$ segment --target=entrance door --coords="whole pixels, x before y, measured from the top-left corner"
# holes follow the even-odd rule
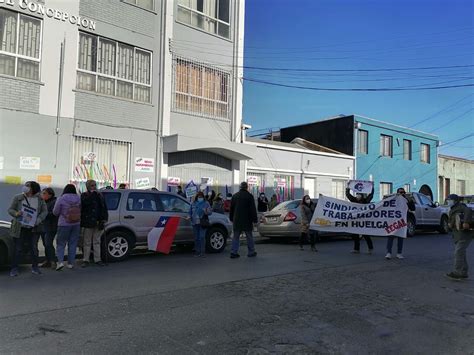
[[[304,186],[305,196],[306,194],[308,195],[312,198],[315,198],[315,179],[313,178],[306,178],[305,176],[304,181]]]

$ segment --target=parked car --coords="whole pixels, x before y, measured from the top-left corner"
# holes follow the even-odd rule
[[[448,209],[444,206],[440,206],[438,202],[433,202],[430,197],[421,193],[414,192],[406,194],[407,198],[412,199],[415,203],[416,210],[409,213],[407,222],[408,226],[408,236],[410,237],[414,236],[417,230],[436,230],[443,234],[448,233]]]
[[[11,223],[4,221],[0,221],[0,266],[5,266],[9,264],[11,259],[11,256],[13,248],[13,243],[12,239],[9,235],[9,232]]]
[[[185,218],[189,216],[190,203],[182,197],[176,194],[162,191],[140,190],[102,190],[109,213],[109,219],[106,225],[104,235],[106,247],[104,253],[109,261],[120,261],[126,259],[136,246],[147,246],[147,235],[156,224],[161,216],[175,216],[182,217],[174,240],[175,245],[192,244],[194,240],[192,225],[190,221]],[[215,253],[223,251],[226,245],[227,239],[231,233],[232,225],[227,216],[214,212],[209,218],[211,226],[206,231],[206,248],[208,252]]]
[[[300,207],[301,199],[296,200],[291,200],[283,202],[274,207],[271,211],[266,212],[261,216],[258,227],[258,231],[261,237],[276,238],[299,238],[301,234],[301,209]],[[335,235],[336,233],[326,232],[319,232],[319,236],[324,236]],[[317,199],[311,199],[317,205]],[[344,235],[344,233],[338,233],[340,235]]]

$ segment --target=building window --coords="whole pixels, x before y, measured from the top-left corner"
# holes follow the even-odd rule
[[[452,179],[448,178],[445,178],[445,193],[446,199],[451,193],[451,184],[450,180]]]
[[[379,191],[380,189],[380,199],[381,201],[384,197],[385,196],[392,194],[392,183],[384,182],[382,182],[381,181]]]
[[[408,140],[404,139],[403,142],[403,154],[404,160],[412,160],[412,144],[411,140]]]
[[[124,2],[136,5],[136,6],[141,7],[145,9],[152,10],[154,10],[154,0],[123,0]]]
[[[40,77],[40,64],[41,48],[42,26],[42,21],[38,19],[1,8],[0,9],[0,74],[39,81]]]
[[[411,188],[410,184],[404,184],[404,188],[405,192],[409,193],[410,191],[411,193]]]
[[[358,130],[358,152],[361,154],[368,154],[368,131],[362,130]]]
[[[332,197],[343,200],[345,199],[345,193],[346,181],[341,179],[333,179],[332,182]]]
[[[420,158],[421,162],[430,164],[430,146],[427,144],[425,144],[421,143],[420,148]]]
[[[189,113],[197,115],[219,118],[228,118],[230,105],[229,106],[230,98],[229,90],[230,80],[230,74],[217,68],[203,65],[203,64],[176,57],[173,61],[173,71],[174,75],[173,82],[173,88],[174,92],[173,97],[173,109],[177,111]]]
[[[151,103],[151,83],[152,53],[148,51],[104,38],[83,33],[80,33],[79,42],[79,53],[77,79],[77,89],[85,90],[141,102]]]
[[[78,136],[74,136],[73,152],[72,179],[81,192],[85,190],[85,183],[88,179],[92,179],[96,180],[100,188],[108,186],[116,187],[120,183],[124,183],[129,184],[131,147],[131,143],[126,142]]]
[[[464,180],[457,180],[456,183],[456,193],[459,195],[465,195],[466,193],[466,181]]]
[[[210,33],[226,38],[230,38],[230,0],[178,0],[177,17],[178,21],[185,23]]]
[[[385,135],[381,135],[380,138],[380,154],[381,156],[392,157],[393,155],[393,137],[391,136]]]

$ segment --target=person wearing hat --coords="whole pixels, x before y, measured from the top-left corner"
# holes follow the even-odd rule
[[[240,185],[240,191],[233,195],[231,203],[229,219],[233,222],[233,233],[232,246],[230,258],[234,259],[240,257],[238,253],[240,244],[240,236],[242,232],[245,233],[247,239],[248,257],[255,257],[257,254],[255,249],[252,231],[253,231],[253,225],[258,222],[257,212],[253,196],[248,190],[248,186],[247,182],[242,182]]]
[[[466,251],[474,236],[473,219],[472,210],[463,203],[461,203],[459,196],[455,194],[450,194],[447,198],[449,208],[449,228],[451,229],[455,246],[454,255],[454,269],[455,270],[445,275],[449,278],[456,280],[468,279],[468,265],[466,255]]]

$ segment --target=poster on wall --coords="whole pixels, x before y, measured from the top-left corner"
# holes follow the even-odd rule
[[[141,178],[135,179],[135,188],[138,189],[149,189],[151,186],[150,180],[147,176],[146,178]]]
[[[286,179],[282,178],[278,178],[276,179],[277,185],[277,187],[281,188],[285,188],[287,187],[287,183]]]
[[[178,177],[168,177],[167,182],[168,186],[171,187],[176,187],[180,185],[181,183],[180,178]]]
[[[38,157],[20,157],[20,169],[33,170],[39,170],[40,168],[40,158]]]
[[[249,176],[248,175],[247,180],[248,185],[258,185],[259,181],[259,177],[257,176]]]
[[[0,170],[3,170],[4,168],[4,157],[2,156],[0,156]]]
[[[83,158],[83,162],[92,162],[96,161],[97,157],[97,153],[93,152],[85,152],[82,157]]]
[[[146,172],[153,173],[154,171],[154,167],[155,163],[153,158],[149,158],[137,157],[135,159],[135,172]]]

